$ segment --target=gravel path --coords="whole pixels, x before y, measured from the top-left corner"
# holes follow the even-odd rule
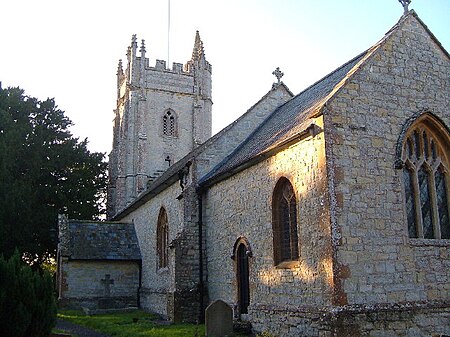
[[[78,325],[72,323],[64,320],[58,319],[57,318],[56,328],[64,331],[68,333],[75,334],[79,337],[111,337],[109,336]]]

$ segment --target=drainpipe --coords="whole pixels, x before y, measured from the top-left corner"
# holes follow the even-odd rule
[[[198,237],[199,253],[199,283],[200,301],[200,305],[199,322],[204,324],[204,292],[203,269],[203,217],[202,212],[203,208],[202,203],[203,205],[202,198],[202,191],[197,189],[198,205],[198,227],[199,233]]]

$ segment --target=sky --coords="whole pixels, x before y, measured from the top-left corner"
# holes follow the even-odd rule
[[[213,105],[213,133],[217,132],[240,116],[269,91],[276,79],[271,73],[278,66],[284,74],[282,81],[296,94],[377,42],[401,17],[403,9],[398,0],[179,0],[129,0],[125,1],[77,0],[0,0],[0,79],[3,88],[20,86],[29,95],[44,100],[48,97],[55,98],[56,103],[73,122],[72,133],[81,139],[88,138],[90,151],[110,153],[112,141],[112,124],[116,102],[116,72],[119,59],[124,59],[133,34],[137,34],[138,41],[145,39],[147,54],[152,67],[158,59],[185,64],[191,57],[196,30],[199,30],[204,46],[206,58],[212,65]],[[450,0],[412,0],[411,6],[448,52],[450,47]]]

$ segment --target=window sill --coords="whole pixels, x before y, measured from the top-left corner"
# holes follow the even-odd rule
[[[295,260],[296,261],[285,261],[281,262],[274,267],[277,269],[291,269],[299,267],[299,261]]]
[[[433,239],[413,238],[409,238],[409,241],[410,245],[415,246],[450,246],[450,239]]]
[[[159,268],[158,267],[157,274],[164,274],[169,272],[169,268],[168,267],[162,267],[164,268]]]

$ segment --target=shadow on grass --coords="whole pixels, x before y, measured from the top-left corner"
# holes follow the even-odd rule
[[[188,324],[171,324],[160,320],[158,316],[138,310],[130,312],[107,314],[103,314],[88,316],[82,311],[64,310],[58,311],[58,318],[71,322],[75,324],[89,328],[110,336],[119,337],[162,337],[198,337],[206,335],[204,325]]]

